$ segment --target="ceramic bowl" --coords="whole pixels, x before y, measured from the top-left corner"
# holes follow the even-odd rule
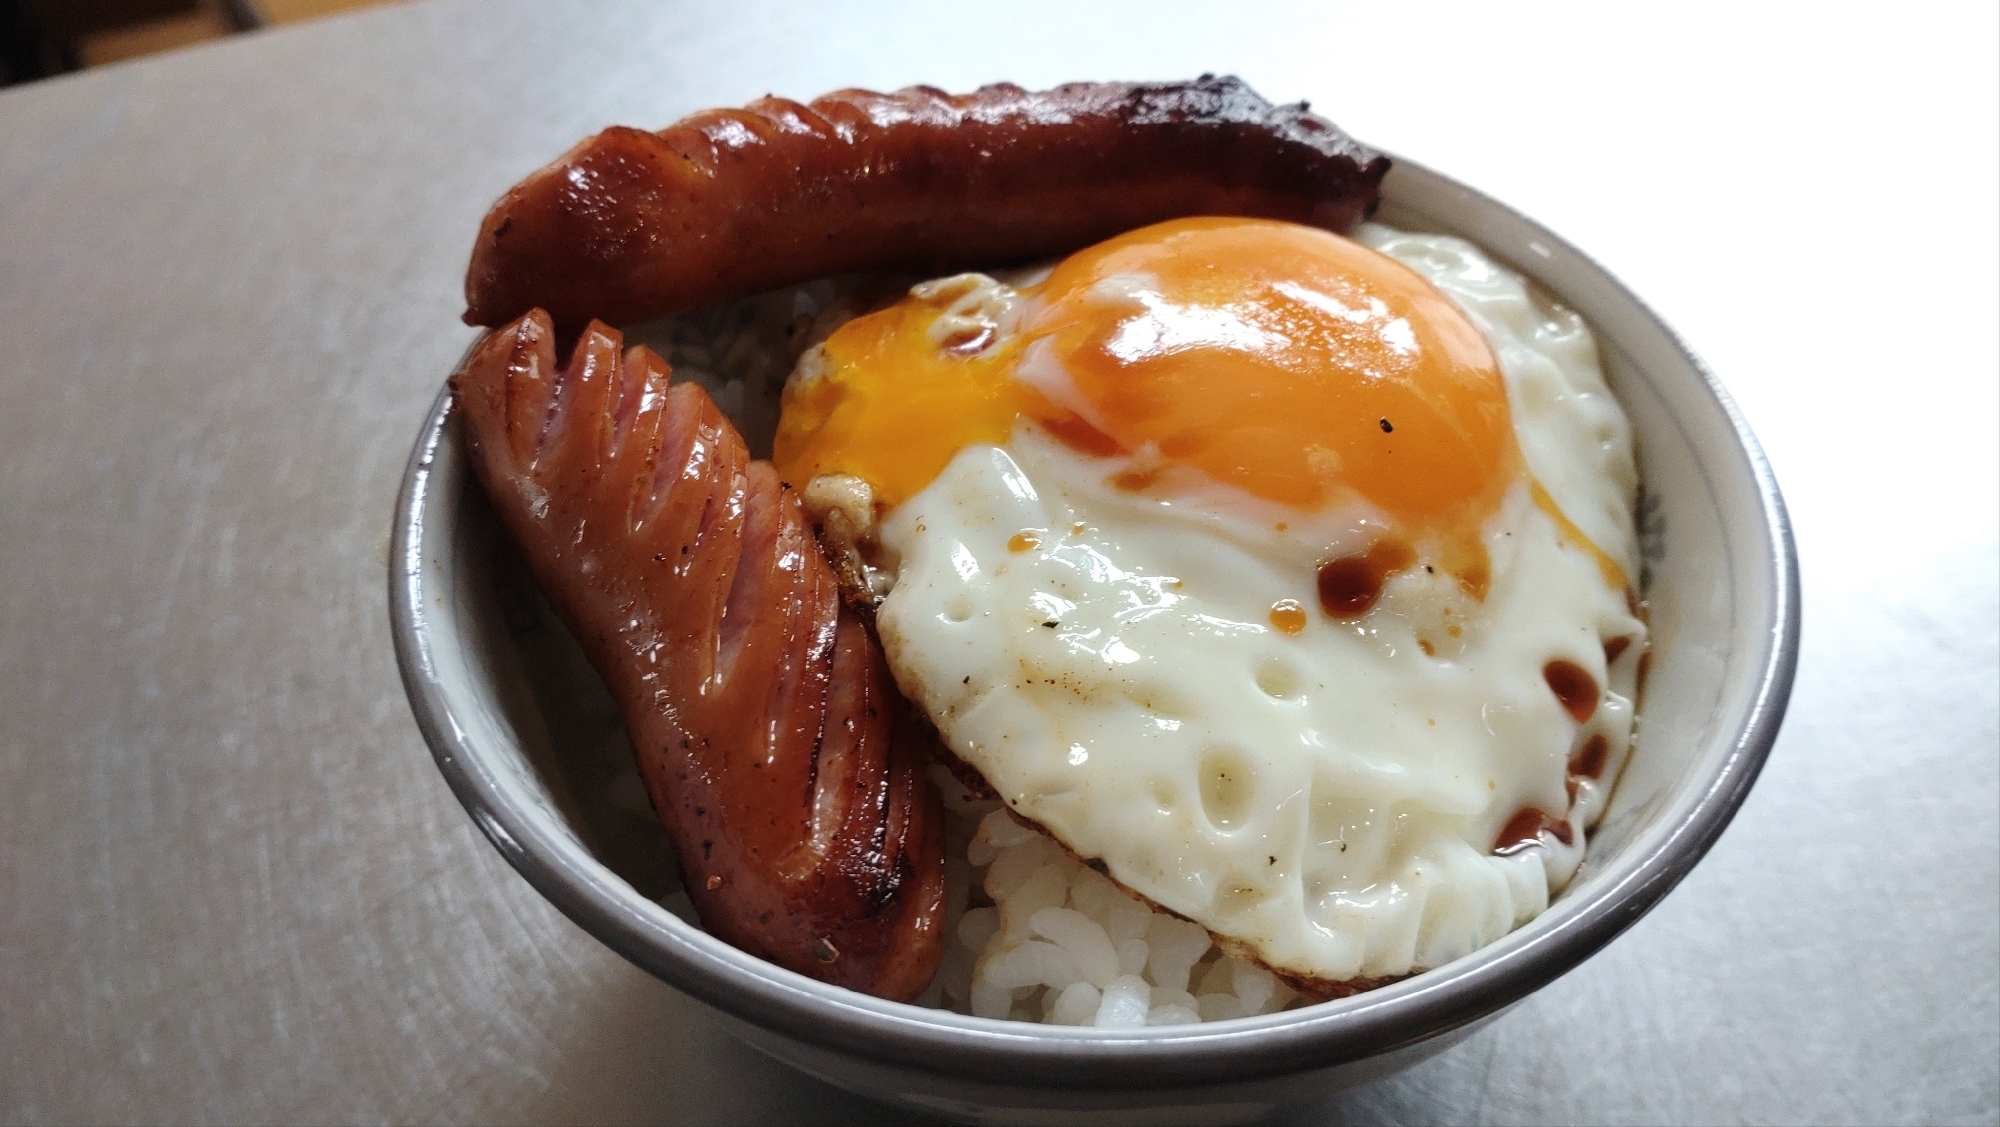
[[[1701,859],[1743,801],[1777,733],[1793,676],[1799,624],[1796,560],[1779,490],[1754,438],[1720,386],[1667,326],[1611,275],[1555,235],[1502,205],[1423,167],[1400,160],[1385,185],[1381,220],[1403,228],[1463,235],[1532,278],[1594,325],[1608,378],[1635,426],[1644,488],[1641,523],[1655,652],[1642,703],[1643,733],[1579,874],[1545,913],[1501,940],[1451,964],[1355,997],[1250,1019],[1124,1032],[995,1021],[884,1001],[806,979],[727,946],[696,927],[618,741],[616,711],[502,543],[467,464],[446,394],[425,421],[398,500],[390,581],[394,642],[415,716],[446,779],[486,836],[530,883],[586,930],[657,977],[713,1006],[739,1036],[765,1052],[835,1084],[892,1102],[963,1120],[1236,1121],[1385,1075],[1440,1051],[1593,954],[1652,907]]]

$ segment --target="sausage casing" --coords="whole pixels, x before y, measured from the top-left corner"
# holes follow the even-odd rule
[[[926,86],[886,94],[844,89],[807,104],[765,97],[740,110],[704,110],[658,133],[614,126],[586,140],[506,193],[483,221],[466,279],[469,324],[499,325],[539,306],[568,334],[592,318],[626,324],[823,276],[896,267],[942,271],[1031,260],[1072,250],[1147,223],[1199,213],[1287,219],[1345,232],[1373,206],[1388,162],[1300,104],[1273,106],[1236,78],[1206,76],[1192,83],[1075,83],[1039,93],[999,84],[956,97]]]
[[[583,331],[568,366],[558,369],[551,319],[536,310],[486,338],[452,380],[476,474],[538,583],[619,701],[650,798],[680,853],[686,886],[707,929],[731,944],[799,972],[885,997],[907,999],[928,985],[942,953],[943,840],[940,801],[924,775],[925,753],[872,634],[840,601],[834,578],[790,489],[767,463],[751,461],[741,438],[699,385],[669,383],[667,365],[648,349],[621,350],[621,334],[595,322]]]

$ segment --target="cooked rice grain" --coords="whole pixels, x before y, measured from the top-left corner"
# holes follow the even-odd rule
[[[1194,1023],[1273,1012],[1292,1004],[1298,996],[1263,967],[1223,955],[1202,927],[1150,908],[1074,858],[1044,835],[1019,823],[996,803],[976,801],[940,772],[951,822],[947,879],[947,950],[932,1004],[987,1017],[1112,1028]],[[961,883],[954,879],[953,863],[963,865]]]

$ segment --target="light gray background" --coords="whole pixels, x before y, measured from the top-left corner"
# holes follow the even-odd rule
[[[1987,3],[1820,13],[1716,5],[1246,4],[1212,9],[1018,2],[974,5],[443,3],[380,10],[0,93],[0,1120],[873,1122],[885,1114],[737,1047],[700,1008],[625,963],[549,909],[477,834],[432,768],[397,681],[386,627],[384,558],[394,486],[426,406],[471,333],[458,323],[460,278],[478,219],[500,190],[586,133],[613,122],[659,126],[701,106],[834,88],[1238,72],[1276,99],[1304,97],[1358,135],[1488,190],[1567,235],[1645,295],[1715,368],[1761,434],[1793,508],[1804,571],[1805,647],[1788,725],[1754,794],[1709,859],[1658,910],[1600,955],[1464,1045],[1397,1078],[1297,1113],[1299,1122],[1994,1122],[2000,1114],[2000,747],[1996,294],[1996,14]]]

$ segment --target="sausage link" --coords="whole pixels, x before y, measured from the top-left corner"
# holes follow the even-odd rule
[[[740,110],[704,110],[658,133],[614,126],[584,141],[509,191],[484,219],[467,275],[468,324],[498,325],[539,306],[566,335],[594,317],[623,325],[834,273],[904,268],[938,272],[1032,260],[1066,252],[1148,223],[1199,213],[1287,219],[1345,232],[1373,207],[1389,162],[1299,104],[1273,106],[1237,78],[1205,76],[1191,83],[1076,83],[1035,94],[1004,83],[956,97],[921,85],[890,94],[843,89],[806,105],[767,96]]]
[[[940,800],[923,775],[925,746],[899,727],[903,704],[872,634],[840,601],[834,577],[803,519],[795,494],[767,463],[752,462],[740,437],[699,385],[670,383],[666,363],[644,347],[621,352],[621,334],[595,322],[583,332],[567,367],[558,369],[551,319],[537,309],[486,338],[452,380],[477,476],[546,595],[620,702],[647,790],[680,854],[685,882],[706,929],[741,949],[813,977],[898,1000],[913,997],[932,979],[942,952],[943,833]]]

